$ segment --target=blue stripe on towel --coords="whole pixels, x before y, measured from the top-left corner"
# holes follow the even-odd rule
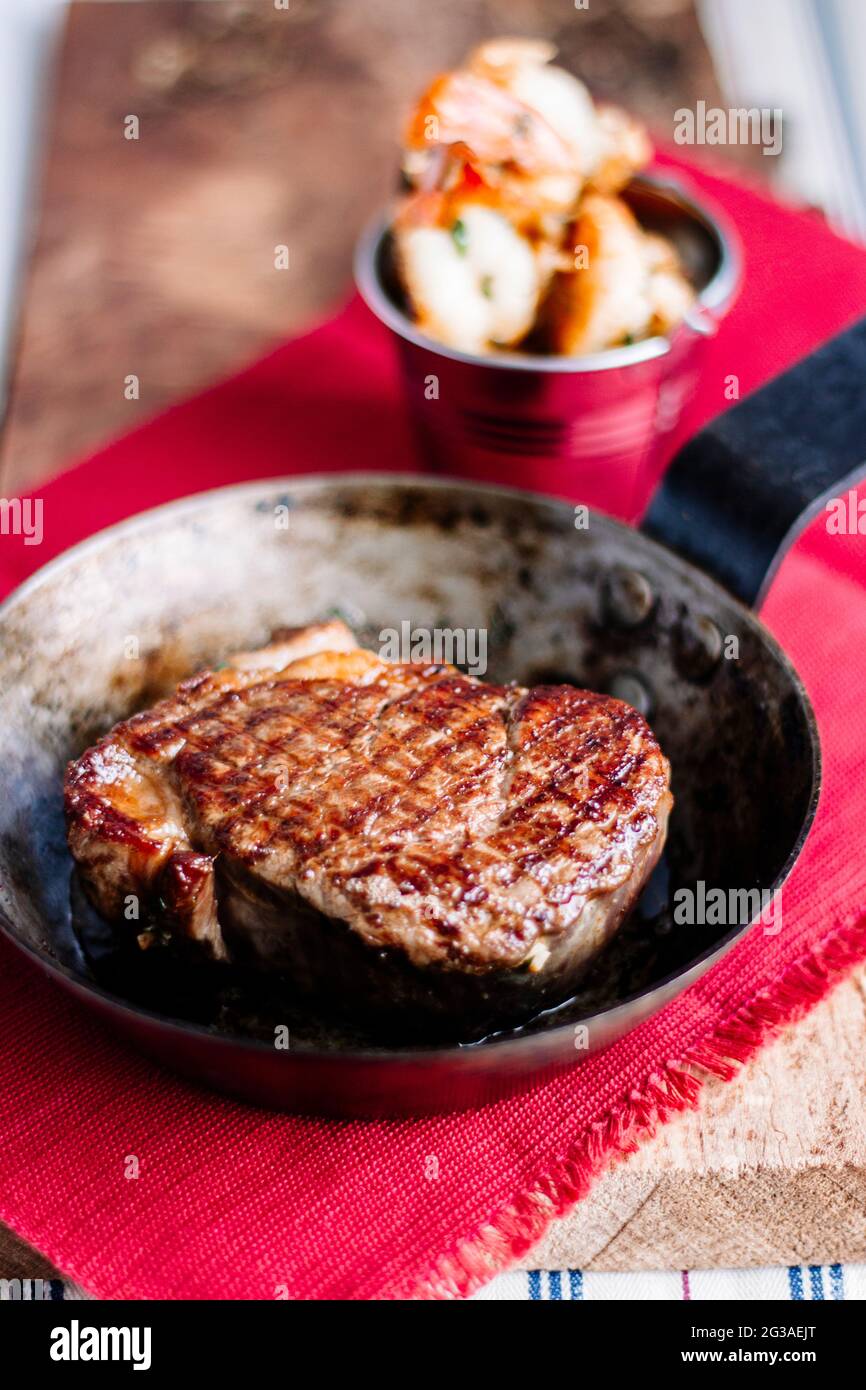
[[[825,1297],[824,1292],[822,1266],[818,1265],[809,1265],[809,1274],[811,1297],[813,1301],[823,1301]]]
[[[549,1271],[549,1298],[553,1301],[562,1301],[562,1280],[560,1271]]]
[[[530,1270],[528,1274],[529,1298],[533,1301],[542,1300],[541,1274],[539,1270]]]
[[[583,1300],[584,1296],[583,1279],[582,1271],[578,1269],[569,1269],[568,1273],[569,1277],[569,1281],[570,1297],[572,1301],[578,1301]]]
[[[790,1295],[792,1301],[802,1301],[804,1297],[802,1273],[800,1266],[791,1266],[788,1270]]]
[[[845,1300],[843,1265],[839,1264],[834,1264],[829,1267],[829,1273],[831,1296],[833,1300]]]

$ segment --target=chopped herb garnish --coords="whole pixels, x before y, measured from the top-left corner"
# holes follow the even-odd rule
[[[481,281],[480,287],[482,295],[487,299],[492,299],[493,295],[493,277],[489,275],[485,275]]]
[[[468,248],[468,230],[464,222],[458,218],[453,223],[451,229],[452,238],[458,251],[461,255],[465,255]]]

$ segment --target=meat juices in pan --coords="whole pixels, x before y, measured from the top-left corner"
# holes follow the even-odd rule
[[[357,646],[348,627],[332,622],[281,633],[268,648],[236,655],[225,668],[187,679],[168,700],[121,723],[67,769],[66,802],[69,842],[87,893],[103,916],[137,934],[143,947],[165,939],[192,942],[205,957],[284,973],[299,996],[360,1019],[410,1018],[437,1033],[467,1034],[520,1021],[571,996],[582,974],[632,908],[663,847],[670,808],[669,766],[644,718],[622,701],[563,685],[530,688],[486,684],[446,666],[387,662]],[[141,904],[140,921],[127,921],[130,897]]]

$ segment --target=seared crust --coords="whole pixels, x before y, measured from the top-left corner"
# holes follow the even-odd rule
[[[215,956],[251,954],[290,969],[299,951],[297,930],[280,927],[294,906],[343,924],[363,945],[435,978],[443,971],[489,977],[519,971],[556,978],[564,991],[610,935],[633,902],[662,847],[670,801],[668,764],[643,718],[619,700],[566,686],[524,688],[484,684],[446,667],[386,663],[361,650],[301,655],[293,642],[293,662],[281,671],[257,664],[200,675],[182,684],[173,698],[121,724],[67,769],[66,800],[70,843],[93,901],[108,918],[122,919],[129,894],[144,898],[143,911],[206,944]]]

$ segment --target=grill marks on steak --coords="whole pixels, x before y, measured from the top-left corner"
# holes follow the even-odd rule
[[[469,950],[472,925],[464,898],[473,878],[467,856],[470,845],[493,829],[502,811],[501,785],[507,758],[506,693],[432,668],[394,666],[373,685],[360,688],[329,682],[281,682],[255,695],[265,706],[260,719],[256,710],[245,728],[286,760],[284,786],[275,787],[272,767],[238,744],[233,732],[199,744],[191,767],[178,767],[178,776],[189,791],[195,834],[203,843],[253,870],[270,888],[295,890],[321,912],[349,920],[370,944],[398,947],[418,963]],[[316,732],[322,723],[328,728],[320,748]]]
[[[642,716],[618,700],[565,686],[533,688],[487,685],[448,668],[385,662],[352,646],[351,634],[338,623],[288,634],[271,648],[239,658],[226,670],[185,681],[171,699],[121,724],[68,769],[66,794],[70,844],[95,905],[109,918],[122,918],[125,898],[137,894],[176,931],[202,941],[216,957],[243,952],[293,970],[327,993],[327,978],[346,928],[356,944],[379,951],[420,976],[408,992],[423,1009],[442,974],[502,979],[522,969],[562,996],[629,909],[661,851],[670,802],[668,765]],[[322,917],[342,925],[342,935],[324,932]],[[316,931],[330,946],[317,963]]]

